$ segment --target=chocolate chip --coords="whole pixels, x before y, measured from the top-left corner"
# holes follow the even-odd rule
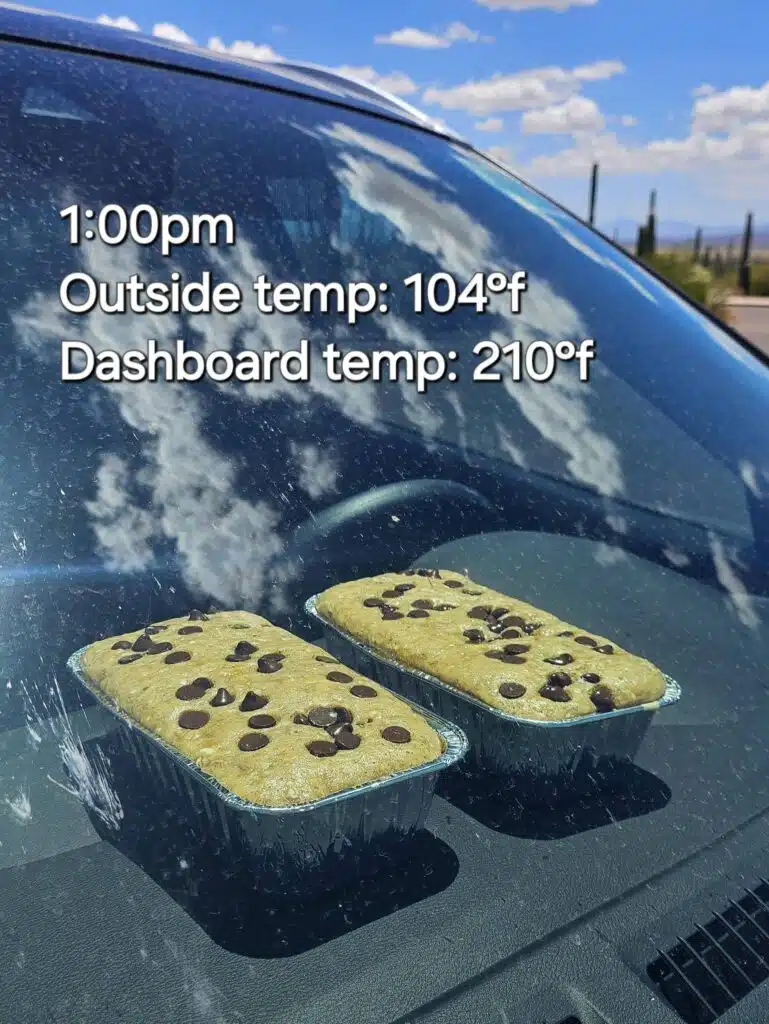
[[[369,607],[371,608],[383,606],[384,602],[381,598],[375,597],[371,597],[364,599],[362,603],[364,607]]]
[[[333,664],[338,664],[338,662],[335,658],[323,655],[315,656],[315,660],[322,663]]]
[[[547,679],[548,684],[552,686],[558,686],[563,687],[571,685],[572,681],[571,677],[566,672],[554,672],[549,675]]]
[[[402,575],[409,576],[413,576],[417,573],[413,570],[406,570],[402,572]]]
[[[517,616],[505,616],[498,621],[498,626],[502,628],[514,627],[516,626],[521,627],[525,623]]]
[[[491,614],[494,618],[499,619],[507,613],[508,609],[504,607],[497,607],[492,610]]]
[[[180,700],[186,701],[199,699],[204,696],[207,688],[194,685],[195,684],[186,684],[177,689],[175,696]]]
[[[349,692],[353,695],[360,698],[372,698],[377,696],[377,691],[372,687],[366,685],[358,684],[352,687],[351,687]]]
[[[250,728],[257,729],[273,728],[277,723],[276,719],[272,716],[268,714],[257,714],[248,719],[247,723]]]
[[[142,653],[135,653],[128,655],[124,656],[118,659],[118,664],[127,664],[132,663],[138,660],[142,657]]]
[[[433,609],[433,601],[430,599],[418,599],[412,602],[412,607],[418,609]]]
[[[352,724],[354,716],[350,710],[342,706],[336,706],[332,709],[337,713],[337,722],[343,724]]]
[[[238,742],[238,746],[241,751],[247,752],[256,751],[265,747],[269,744],[269,738],[262,733],[250,733],[241,737]]]
[[[573,637],[574,633],[571,631],[565,631],[557,634],[558,637]]]
[[[224,687],[220,687],[214,696],[210,701],[211,706],[219,707],[228,705],[235,701],[235,696]]]
[[[582,675],[581,678],[584,681],[588,683],[595,684],[599,683],[601,677],[595,673],[587,672]]]
[[[209,714],[203,711],[197,710],[189,710],[181,713],[178,719],[178,724],[182,729],[193,730],[201,728],[207,724],[210,718]]]
[[[383,611],[382,615],[382,619],[389,621],[400,619],[404,617],[404,615],[395,609],[388,608]]]
[[[539,691],[540,696],[555,702],[567,702],[571,700],[571,695],[563,687],[555,685],[545,684]]]
[[[599,652],[603,654],[610,655],[614,653],[614,647],[610,644],[604,644],[606,645],[596,646],[595,648],[596,652]]]
[[[234,653],[239,656],[249,656],[259,650],[256,646],[247,641],[244,640],[237,643],[234,649]]]
[[[473,644],[481,643],[485,641],[485,636],[482,630],[471,628],[463,631],[463,636],[466,637],[469,642]]]
[[[202,612],[198,609],[194,609],[190,611],[188,621],[207,621],[207,615]]]
[[[506,629],[499,633],[499,638],[506,639],[517,638],[521,636],[520,630],[513,628],[509,628],[511,629]]]
[[[245,629],[249,629],[252,627],[248,624],[242,623],[235,623],[237,624],[232,624],[230,628],[235,629],[241,630]]]
[[[187,626],[181,628],[177,631],[179,635],[188,635],[203,632],[202,627],[198,626]]]
[[[434,605],[434,611],[445,611],[452,610],[457,606],[445,603],[442,603]]]
[[[400,591],[393,589],[389,589],[382,592],[382,598],[397,598],[401,596]]]
[[[191,655],[185,651],[174,651],[174,652],[167,654],[164,659],[164,663],[169,664],[177,664],[189,661],[191,659]]]
[[[112,650],[130,650],[132,646],[131,642],[126,640],[121,640],[112,645]]]
[[[597,645],[597,641],[591,637],[582,635],[574,637],[575,642],[585,646],[596,647]]]
[[[233,663],[240,663],[250,661],[250,655],[229,654],[225,658],[226,661]]]
[[[360,745],[361,741],[360,737],[347,728],[341,728],[335,735],[334,740],[337,747],[344,750],[351,750],[355,749]]]
[[[145,652],[152,646],[153,642],[150,636],[146,634],[141,634],[135,641],[132,646],[132,649],[137,652]]]
[[[428,578],[433,578],[440,579],[440,574],[439,570],[435,569],[428,569],[420,568],[416,570],[417,574],[421,577]]]
[[[505,650],[493,650],[485,652],[484,656],[491,659],[498,660],[506,664],[524,664],[527,659],[521,655],[503,652]]]
[[[470,596],[480,596],[483,592],[484,591],[480,591],[464,589],[463,592],[464,593]]]
[[[543,659],[547,663],[555,665],[564,665],[572,663],[574,659],[572,655],[568,653],[563,653],[552,657]]]
[[[476,619],[480,619],[485,621],[490,614],[491,610],[491,606],[475,606],[466,613],[469,618]]]
[[[429,617],[429,612],[423,609],[415,609],[407,613],[407,617],[414,618],[425,618]]]
[[[167,625],[149,625],[145,627],[144,632],[149,635],[153,635],[166,629],[167,629]]]
[[[310,725],[309,719],[305,714],[301,713],[296,713],[293,718],[294,724],[305,726]]]
[[[395,585],[393,589],[401,595],[411,590],[415,589],[415,585],[408,583],[402,583]]]
[[[329,741],[319,740],[315,740],[307,744],[307,749],[313,756],[320,757],[326,757],[335,755],[338,751],[336,744]]]
[[[213,688],[214,684],[209,678],[205,677],[198,677],[193,680],[192,681],[191,685],[201,688],[205,690]]]
[[[541,624],[527,623],[521,627],[524,633],[528,635],[532,635],[535,631],[541,628]]]
[[[280,671],[284,665],[282,664],[284,656],[280,654],[267,654],[260,657],[257,662],[257,671],[261,673],[271,674]]]
[[[156,655],[167,652],[173,649],[173,645],[169,642],[161,642],[157,643],[152,643],[145,653],[149,655]]]
[[[505,654],[522,654],[529,651],[529,645],[519,644],[506,644],[503,649]]]
[[[239,705],[239,710],[243,712],[247,712],[259,710],[268,704],[268,698],[264,696],[257,694],[253,691],[248,691]]]
[[[323,706],[320,706],[311,708],[308,713],[308,717],[310,724],[319,728],[326,728],[334,724],[338,721],[338,716],[336,711],[333,707]]]
[[[464,584],[460,581],[454,580],[448,580],[443,583],[447,587],[455,589],[458,588],[462,588]]]
[[[616,709],[612,693],[608,687],[604,686],[599,686],[590,694],[590,698],[596,709],[600,713],[610,712]]]
[[[510,699],[515,699],[523,696],[526,692],[526,687],[518,683],[510,682],[501,684],[498,691],[503,698]]]
[[[345,684],[351,683],[353,681],[353,677],[346,673],[339,671],[331,671],[325,677],[330,681]]]
[[[384,739],[392,743],[399,744],[409,743],[411,740],[411,733],[406,729],[399,726],[389,726],[382,730],[381,734]]]

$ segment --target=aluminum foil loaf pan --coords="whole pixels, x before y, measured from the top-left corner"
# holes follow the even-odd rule
[[[88,679],[82,667],[83,648],[71,656],[67,664],[79,683],[111,713],[120,741],[119,748],[132,758],[142,780],[160,804],[171,805],[184,820],[185,826],[210,841],[213,834],[235,865],[247,862],[255,886],[263,895],[284,898],[305,897],[310,893],[349,884],[408,853],[408,842],[423,826],[431,804],[439,774],[465,756],[469,744],[461,729],[409,701],[443,738],[443,754],[431,762],[304,805],[280,807],[260,806],[243,800],[226,789],[193,762],[120,711],[109,697]]]
[[[666,691],[659,701],[567,721],[549,722],[526,720],[498,710],[426,673],[407,668],[391,658],[378,652],[341,630],[317,612],[317,595],[306,601],[305,610],[323,629],[325,645],[336,658],[421,707],[454,723],[467,735],[470,747],[465,763],[469,768],[494,776],[501,782],[515,786],[516,796],[524,801],[546,802],[611,784],[624,776],[616,771],[618,764],[632,763],[655,713],[660,709],[679,701],[681,693],[679,685],[666,675]]]

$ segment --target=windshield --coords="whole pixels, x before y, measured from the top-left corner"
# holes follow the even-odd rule
[[[0,253],[2,685],[0,692],[0,939],[5,954],[4,1017],[26,1022],[399,1021],[751,821],[768,805],[765,712],[769,376],[729,334],[600,237],[483,156],[426,132],[322,103],[219,80],[3,42],[0,46]],[[581,808],[526,811],[457,784],[439,791],[408,863],[307,903],[265,909],[239,874],[235,883],[213,824],[204,850],[173,803],[159,808],[110,752],[110,716],[76,683],[65,663],[82,646],[202,607],[253,611],[313,643],[322,640],[304,602],[333,584],[415,566],[452,570],[611,639],[653,662],[680,684],[684,697],[649,731],[630,790]],[[208,373],[159,361],[155,380],[142,380],[128,353],[156,349],[202,354]]]

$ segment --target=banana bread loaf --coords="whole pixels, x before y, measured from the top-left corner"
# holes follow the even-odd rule
[[[391,692],[347,668],[325,652],[249,612],[191,613],[188,617],[176,618],[94,643],[84,650],[81,671],[119,710],[190,759],[232,793],[249,802],[270,807],[302,805],[432,761],[443,753],[443,740],[425,718]]]
[[[585,631],[529,604],[477,584],[456,572],[420,569],[357,580],[334,586],[319,596],[316,608],[322,617],[375,652],[391,658],[404,667],[428,673],[443,682],[517,718],[544,721],[568,720],[656,701],[663,696],[667,683],[662,673],[648,661],[627,652],[607,638]]]

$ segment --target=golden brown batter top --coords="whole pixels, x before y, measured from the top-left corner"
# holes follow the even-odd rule
[[[390,657],[403,666],[422,671],[515,717],[541,721],[567,720],[659,700],[667,689],[664,675],[649,662],[626,651],[604,637],[583,630],[529,604],[477,584],[455,572],[440,570],[415,570],[363,579],[334,586],[318,597],[317,611],[328,621],[377,652]]]
[[[99,641],[87,647],[82,666],[84,673],[128,716],[181,752],[231,792],[251,803],[272,807],[300,805],[422,765],[441,756],[444,742],[425,718],[388,690],[338,663],[331,655],[249,612],[192,613],[187,617],[167,620],[137,631]]]

